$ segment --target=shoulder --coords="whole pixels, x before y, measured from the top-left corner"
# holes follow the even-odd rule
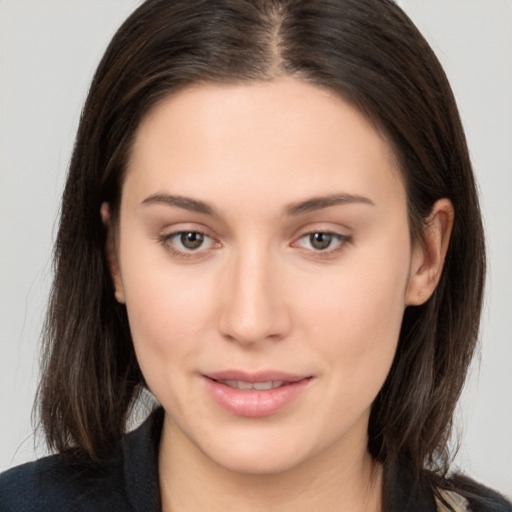
[[[112,512],[112,504],[120,501],[118,489],[122,489],[122,466],[118,461],[114,460],[105,465],[93,469],[87,465],[75,463],[63,455],[54,455],[13,468],[0,475],[0,511],[5,512],[15,511],[40,512],[62,510],[108,510],[102,504],[110,504],[109,512]]]
[[[460,474],[451,476],[450,481],[458,493],[466,498],[471,512],[512,512],[512,504],[502,495],[498,492],[475,481],[467,476]]]
[[[110,458],[102,464],[94,464],[88,461],[67,455],[60,454],[47,457],[10,469],[0,475],[0,512],[51,512],[63,510],[104,512],[129,511],[146,512],[160,510],[157,465],[157,451],[163,420],[163,409],[156,409],[140,427],[124,436],[121,440],[113,444]]]
[[[483,485],[464,475],[456,474],[451,477],[448,481],[451,488],[448,490],[443,489],[436,492],[436,501],[438,512],[512,512],[512,504],[506,498],[496,491]]]
[[[392,462],[388,462],[384,469],[384,509],[388,512],[400,512],[412,510],[426,512],[512,512],[512,504],[498,492],[474,481],[466,476],[459,474],[453,474],[446,477],[426,469],[417,474],[411,469],[411,464],[405,459]]]

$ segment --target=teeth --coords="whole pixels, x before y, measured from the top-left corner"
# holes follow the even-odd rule
[[[267,390],[274,389],[283,385],[285,381],[278,381],[256,382],[249,382],[233,380],[220,380],[220,382],[232,388],[242,390]]]
[[[267,390],[272,389],[272,381],[268,381],[270,382],[263,382],[255,383],[252,385],[255,390]]]

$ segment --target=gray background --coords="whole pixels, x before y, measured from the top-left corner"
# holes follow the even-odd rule
[[[109,39],[122,20],[139,3],[133,0],[0,0],[0,471],[44,453],[41,440],[32,433],[30,414],[38,373],[38,341],[51,275],[50,257],[61,191],[81,107],[93,72]],[[512,338],[510,320],[512,313],[512,32],[512,0],[400,0],[401,4],[427,37],[445,67],[456,94],[465,126],[481,192],[490,256],[486,306],[483,318],[481,357],[475,363],[457,415],[457,427],[463,443],[455,463],[475,478],[512,496]]]

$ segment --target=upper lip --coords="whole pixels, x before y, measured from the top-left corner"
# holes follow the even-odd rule
[[[250,372],[238,370],[227,370],[225,371],[211,372],[203,374],[207,378],[218,381],[231,380],[254,383],[274,381],[295,382],[311,377],[311,375],[300,375],[274,370],[267,370],[255,372]]]

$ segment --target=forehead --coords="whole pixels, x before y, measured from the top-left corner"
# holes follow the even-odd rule
[[[228,189],[239,196],[253,197],[260,191],[267,200],[293,201],[301,198],[292,196],[320,195],[332,192],[333,187],[344,193],[360,194],[364,191],[378,195],[389,193],[403,195],[403,186],[390,146],[368,120],[357,110],[331,91],[291,78],[268,82],[260,82],[241,85],[197,85],[186,88],[160,102],[142,122],[137,132],[127,171],[126,188],[140,197],[162,191],[169,191],[208,198],[217,193],[225,194]]]

